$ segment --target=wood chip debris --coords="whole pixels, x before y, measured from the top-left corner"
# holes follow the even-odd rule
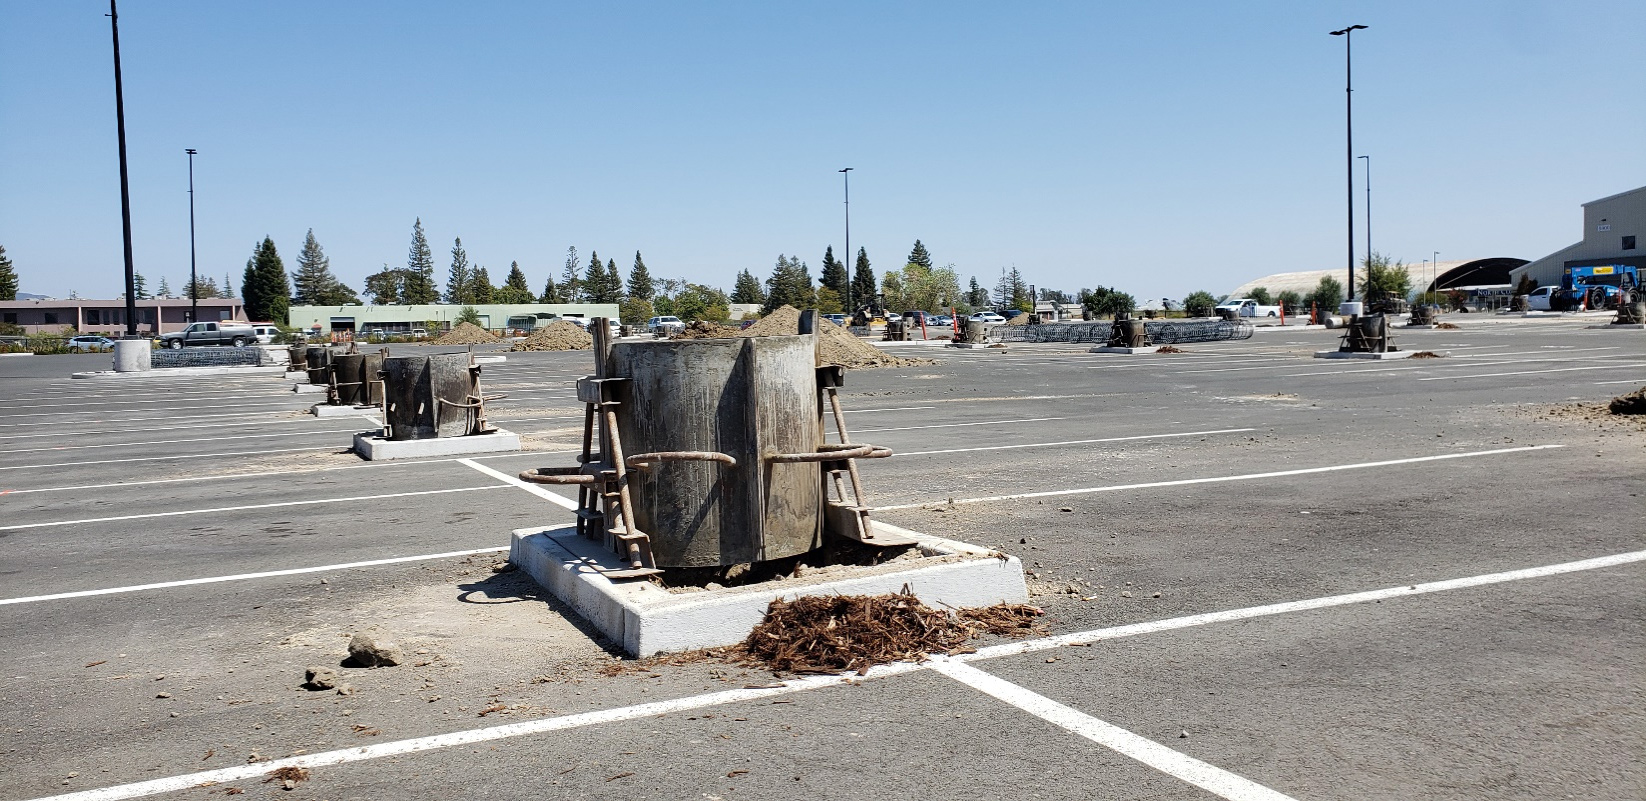
[[[772,601],[765,619],[751,631],[743,646],[745,660],[779,673],[833,673],[856,670],[861,676],[875,665],[901,661],[921,661],[930,653],[953,653],[967,646],[967,641],[981,632],[1017,637],[1041,631],[1033,621],[1043,613],[1039,608],[1021,604],[1002,604],[990,607],[960,610],[954,615],[927,607],[912,595],[889,594],[876,596],[817,596]]]

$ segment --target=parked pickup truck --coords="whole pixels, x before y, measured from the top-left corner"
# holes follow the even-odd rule
[[[1275,317],[1279,315],[1281,306],[1276,305],[1268,306],[1259,304],[1255,299],[1247,298],[1229,298],[1215,308],[1221,313],[1226,312],[1232,312],[1232,316],[1239,317]]]
[[[191,324],[182,331],[162,334],[159,340],[163,348],[180,349],[186,346],[223,346],[243,347],[258,341],[257,332],[251,324],[228,321],[220,322],[199,322]]]

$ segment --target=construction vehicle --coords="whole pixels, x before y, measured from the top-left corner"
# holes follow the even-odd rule
[[[1597,310],[1617,307],[1626,294],[1636,293],[1641,285],[1638,268],[1631,265],[1609,264],[1611,265],[1567,266],[1563,273],[1559,290],[1550,294],[1550,306],[1553,311]]]

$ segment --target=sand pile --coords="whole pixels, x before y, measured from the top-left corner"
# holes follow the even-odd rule
[[[818,342],[818,358],[820,363],[859,369],[912,366],[935,364],[934,360],[902,358],[890,355],[864,342],[825,318],[819,317],[817,324]],[[737,335],[746,337],[796,335],[799,329],[800,311],[785,304]]]
[[[590,349],[592,345],[592,337],[583,329],[573,323],[563,320],[556,320],[546,326],[534,329],[525,339],[511,347],[510,351],[556,351]]]
[[[459,323],[450,331],[434,340],[431,344],[438,345],[457,345],[490,344],[500,342],[499,338],[484,329],[466,321]]]
[[[753,629],[742,646],[746,660],[781,673],[831,673],[854,670],[864,674],[875,665],[899,661],[923,661],[929,654],[955,652],[977,633],[985,631],[1012,637],[1039,631],[1033,620],[1043,612],[1032,606],[1007,604],[979,609],[961,609],[956,616],[928,607],[910,595],[846,596],[802,596],[791,601],[775,600],[770,605],[765,619]]]
[[[1019,311],[1019,313],[1007,320],[1005,324],[1014,326],[1023,325],[1027,325],[1031,319],[1028,313]]]
[[[736,336],[741,332],[738,328],[714,323],[707,321],[699,320],[686,326],[680,334],[675,335],[670,339],[691,339],[730,338]]]
[[[1646,386],[1632,393],[1616,397],[1611,400],[1609,407],[1611,414],[1618,415],[1646,415]]]

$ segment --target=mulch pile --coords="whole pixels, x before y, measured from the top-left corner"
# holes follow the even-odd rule
[[[1413,353],[1409,358],[1414,359],[1441,358],[1443,355],[1430,351],[1421,351]]]
[[[1185,352],[1184,350],[1171,345],[1163,345],[1158,348],[1157,353],[1181,353]]]
[[[558,351],[592,349],[592,337],[582,328],[573,323],[563,320],[556,320],[546,326],[534,329],[524,340],[512,346],[510,351]]]
[[[1646,415],[1646,386],[1634,392],[1619,396],[1612,399],[1609,406],[1610,413],[1614,415]]]
[[[859,369],[914,366],[936,364],[935,360],[892,356],[866,343],[830,321],[820,317],[817,322],[818,347],[817,354],[820,363]],[[792,306],[784,305],[751,326],[735,333],[745,337],[797,335],[801,312]]]
[[[854,671],[864,675],[872,666],[900,661],[921,661],[930,653],[950,653],[965,650],[966,642],[981,631],[1018,637],[1041,630],[1032,622],[1042,611],[1026,605],[1004,604],[988,608],[960,610],[957,616],[927,607],[911,595],[887,595],[873,596],[813,596],[771,602],[765,620],[753,629],[743,644],[743,660],[779,673],[831,673]]]
[[[735,337],[740,333],[740,329],[730,326],[721,325],[707,321],[699,320],[687,325],[682,332],[671,337],[671,339],[695,339],[728,338]]]
[[[498,343],[500,339],[484,329],[466,321],[459,323],[450,331],[434,340],[431,344],[438,345],[458,345],[487,344]]]

